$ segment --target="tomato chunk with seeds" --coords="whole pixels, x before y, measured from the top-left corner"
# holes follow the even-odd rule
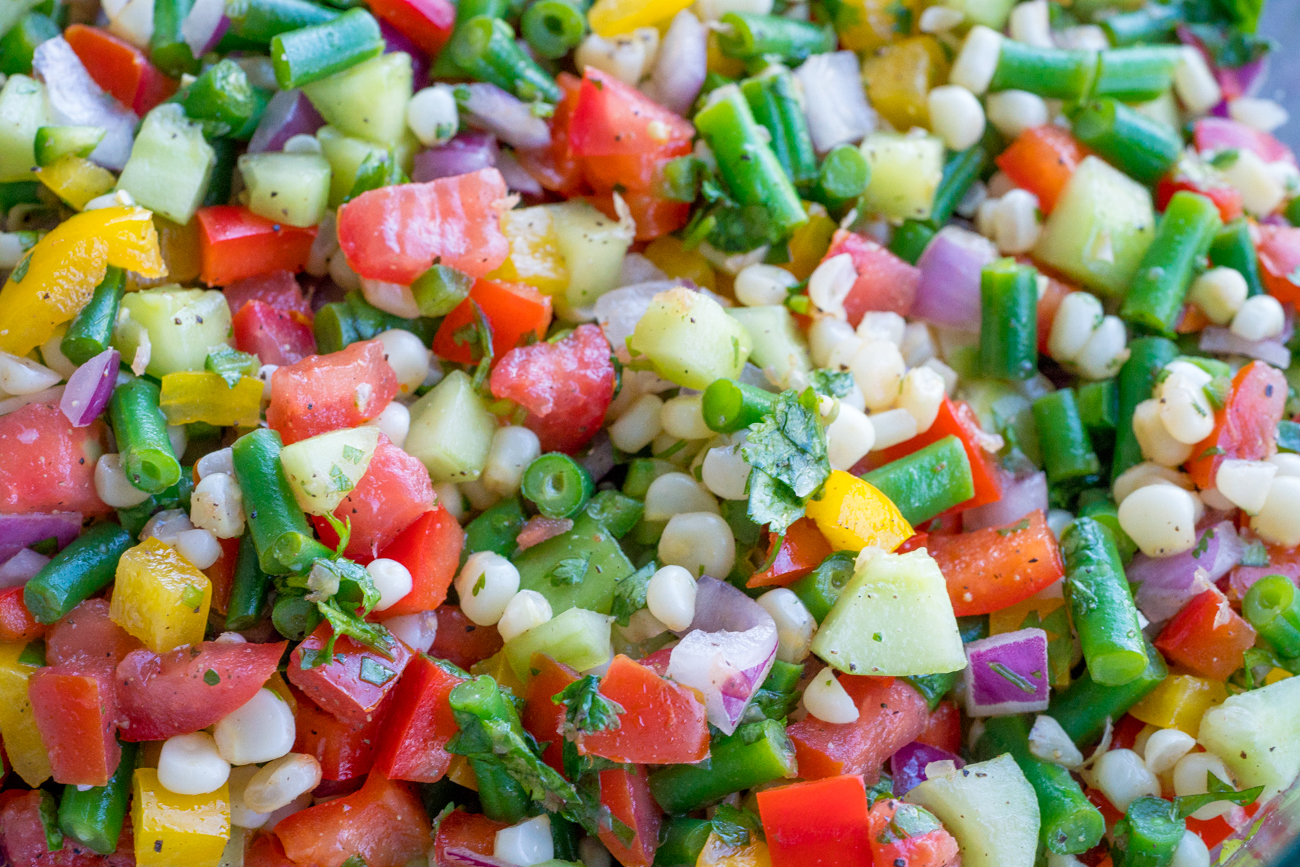
[[[788,726],[787,731],[795,747],[800,777],[816,779],[844,774],[861,774],[869,784],[874,784],[886,759],[925,730],[928,706],[918,692],[903,681],[885,677],[840,675],[839,680],[860,711],[856,722],[840,724],[826,723],[811,716]]]
[[[418,797],[405,783],[389,780],[377,772],[372,772],[360,790],[340,798],[317,805],[290,815],[276,826],[275,832],[289,858],[296,863],[316,867],[341,867],[350,857],[359,856],[368,867],[402,867],[407,861],[427,853],[431,842],[430,821]]]
[[[26,513],[50,511],[72,511],[90,515],[106,514],[112,510],[99,499],[94,484],[94,469],[98,459],[105,449],[106,425],[99,419],[85,427],[75,428],[55,403],[33,403],[0,417],[0,513]]]
[[[1224,408],[1217,412],[1215,426],[1209,437],[1192,447],[1192,457],[1186,464],[1187,472],[1200,489],[1212,487],[1220,465],[1225,459],[1264,460],[1276,452],[1276,429],[1284,411],[1288,390],[1287,380],[1282,372],[1261,361],[1253,361],[1239,370],[1233,380],[1231,393]]]
[[[378,415],[397,393],[398,385],[396,374],[386,359],[382,345],[376,339],[351,344],[338,352],[322,355],[314,355],[276,370],[272,377],[272,397],[267,412],[267,424],[279,433],[285,445],[334,430],[354,427]]]
[[[282,366],[296,363],[316,352],[316,346],[310,318],[299,312],[277,309],[270,304],[260,300],[252,300],[245,303],[233,317],[232,328],[237,349],[257,356],[261,363]]]
[[[393,640],[390,649],[391,657],[356,642],[346,635],[337,636],[329,663],[319,664],[314,656],[323,650],[332,633],[329,622],[322,622],[312,634],[294,649],[286,674],[290,682],[324,710],[345,721],[358,726],[368,722],[378,713],[384,701],[397,685],[400,676],[412,657],[411,651],[401,641]]]

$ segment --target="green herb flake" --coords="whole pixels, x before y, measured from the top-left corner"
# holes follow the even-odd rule
[[[1031,524],[1029,518],[1025,518],[1020,521],[1010,526],[998,529],[997,532],[999,536],[1004,537],[1020,532],[1029,528]]]
[[[351,478],[336,464],[330,466],[329,478],[332,484],[334,491],[344,493],[353,490],[355,486]]]
[[[565,707],[565,721],[563,729],[567,738],[575,739],[581,735],[595,734],[604,731],[615,730],[620,727],[619,714],[626,712],[622,706],[599,693],[599,679],[591,674],[572,683],[552,698],[553,703]]]
[[[218,374],[226,384],[228,388],[232,388],[239,383],[242,378],[255,375],[258,368],[258,360],[256,356],[242,352],[223,344],[209,352],[204,365],[208,372]]]
[[[1265,545],[1257,540],[1252,540],[1246,546],[1239,560],[1239,566],[1261,567],[1268,566],[1270,561],[1269,553]]]
[[[561,559],[546,575],[553,586],[570,586],[579,583],[587,574],[589,567],[589,558],[579,557]]]
[[[361,664],[359,675],[360,679],[375,686],[382,686],[395,677],[397,672],[377,662],[369,657],[364,657]]]
[[[18,284],[24,279],[28,272],[31,260],[31,253],[24,256],[12,273],[9,280],[14,284]]]
[[[208,669],[203,676],[204,683],[209,686],[217,686],[221,681],[220,675],[213,669]]]
[[[1203,807],[1216,802],[1226,801],[1239,806],[1246,806],[1254,802],[1262,792],[1264,787],[1260,786],[1242,790],[1233,789],[1231,785],[1218,778],[1213,772],[1207,770],[1207,792],[1203,794],[1174,797],[1173,810],[1179,818],[1184,819]]]
[[[342,458],[347,461],[354,464],[360,464],[365,456],[364,451],[351,445],[344,445],[342,452]]]
[[[201,606],[203,599],[203,590],[194,585],[188,585],[181,591],[180,600],[185,607],[197,611]]]
[[[1009,682],[1018,689],[1028,694],[1033,694],[1037,692],[1037,687],[1033,682],[999,662],[993,662],[987,668],[1000,676]]]

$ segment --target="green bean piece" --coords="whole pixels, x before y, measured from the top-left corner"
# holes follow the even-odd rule
[[[134,539],[116,523],[104,522],[86,530],[42,567],[24,587],[23,602],[38,623],[51,624],[59,620],[79,604],[107,587],[114,579],[118,560],[134,543]]]
[[[1099,23],[1112,43],[1117,46],[1126,46],[1144,43],[1157,43],[1166,41],[1173,33],[1182,19],[1179,6],[1172,4],[1165,5],[1156,3],[1145,5],[1137,11],[1116,13],[1105,18]]]
[[[240,152],[236,142],[227,137],[219,137],[208,140],[215,153],[216,159],[208,187],[203,199],[203,207],[209,207],[223,204],[229,201],[233,187],[234,174]]]
[[[1251,586],[1242,602],[1242,610],[1246,619],[1283,659],[1289,659],[1300,656],[1300,596],[1291,580],[1283,575],[1273,575],[1262,578]]]
[[[125,292],[124,272],[121,268],[109,266],[102,281],[95,289],[90,300],[74,318],[60,344],[60,351],[74,364],[83,364],[109,348],[121,301]]]
[[[1077,100],[1083,98],[1089,91],[1096,74],[1098,63],[1097,52],[1089,50],[1067,50],[1037,47],[1009,39],[1003,40],[996,69],[989,87],[991,93],[1006,90],[1024,90],[1046,98]]]
[[[1186,829],[1186,821],[1178,816],[1170,802],[1159,797],[1143,796],[1130,803],[1124,817],[1115,826],[1111,854],[1114,867],[1169,867]]]
[[[702,413],[707,426],[715,432],[730,433],[747,428],[771,413],[775,398],[773,394],[753,386],[726,379],[719,379],[711,383],[704,391],[702,397]]]
[[[83,790],[71,784],[65,786],[60,801],[58,815],[59,825],[65,835],[71,837],[98,854],[109,855],[116,850],[125,819],[138,750],[137,743],[121,743],[121,755],[119,764],[106,785],[93,787]]]
[[[117,510],[117,517],[121,525],[132,538],[137,538],[150,518],[159,511],[170,509],[182,509],[188,513],[191,507],[191,497],[195,483],[191,466],[182,465],[180,477],[176,483],[161,493],[152,495],[143,502],[132,507]]]
[[[834,146],[826,155],[818,171],[815,193],[817,199],[829,208],[839,210],[858,198],[870,183],[870,165],[859,148],[845,144]]]
[[[789,179],[800,189],[810,188],[820,175],[808,125],[796,91],[793,75],[787,70],[782,69],[745,80],[740,87],[756,121],[768,131],[770,138],[769,144]],[[865,166],[866,162],[856,148],[849,148]]]
[[[581,42],[586,32],[586,17],[583,4],[574,0],[534,0],[525,11],[520,22],[521,33],[531,48],[541,56],[550,59],[560,59]]]
[[[436,263],[410,285],[418,308],[422,316],[433,317],[444,316],[466,299],[475,280],[462,271]]]
[[[922,221],[907,219],[894,231],[888,247],[893,253],[911,264],[915,265],[932,239],[938,233],[929,221]]]
[[[953,688],[961,676],[959,671],[909,676],[901,678],[915,688],[926,700],[930,710],[934,711],[942,700]]]
[[[981,324],[979,351],[981,373],[990,378],[1012,381],[1029,379],[1037,372],[1037,273],[1032,267],[1018,264],[1014,259],[1004,258],[985,266],[981,274]]]
[[[230,33],[255,45],[267,47],[275,36],[308,27],[326,23],[339,17],[340,12],[305,0],[227,0],[226,13],[231,22]]]
[[[685,816],[670,816],[665,820],[660,833],[660,843],[655,853],[653,867],[694,867],[713,829],[713,824],[710,820],[692,818]]]
[[[1143,257],[1120,310],[1121,317],[1148,330],[1171,335],[1182,307],[1190,283],[1221,225],[1218,209],[1209,198],[1189,191],[1179,191],[1173,195],[1157,229],[1155,237]]]
[[[1118,386],[1115,378],[1081,383],[1077,388],[1077,404],[1079,417],[1091,440],[1096,441],[1100,448],[1102,444],[1113,445],[1114,433],[1118,423]]]
[[[302,641],[313,632],[323,619],[317,604],[300,595],[282,595],[277,597],[273,607],[271,617],[273,626],[281,636],[294,641]]]
[[[670,472],[678,472],[679,468],[667,461],[655,458],[634,458],[628,465],[622,493],[627,496],[639,499],[643,499],[653,481],[660,476]]]
[[[1004,753],[1011,755],[1034,790],[1040,809],[1040,839],[1048,851],[1057,854],[1081,854],[1099,843],[1106,829],[1106,823],[1100,811],[1088,800],[1079,784],[1067,769],[1038,759],[1031,754],[1028,741],[1029,729],[1023,716],[989,718],[985,720],[985,730],[976,745],[975,754],[981,760],[993,758]]]
[[[1072,114],[1072,131],[1079,141],[1125,173],[1144,184],[1153,185],[1173,168],[1182,152],[1183,142],[1176,132],[1161,122],[1151,119],[1115,99],[1102,97],[1083,104]]]
[[[644,510],[644,504],[638,500],[611,489],[598,492],[587,502],[584,508],[585,513],[604,525],[615,538],[622,538],[641,520]]]
[[[526,818],[531,810],[532,802],[524,788],[506,771],[503,763],[469,756],[468,762],[475,773],[484,814],[493,820],[514,823]],[[491,677],[479,676],[463,682],[453,688],[449,697],[449,703],[459,723],[463,717],[476,717],[485,724],[509,728],[518,734],[520,743],[525,741],[520,720],[513,706],[507,701],[498,685]]]
[[[42,191],[46,188],[39,181],[16,181],[14,182],[0,183],[0,210],[7,211],[20,204],[29,204],[38,205],[42,203]],[[34,247],[35,240],[26,248]],[[32,233],[19,233],[23,234],[34,234]]]
[[[1102,524],[1111,532],[1123,563],[1128,563],[1137,551],[1136,543],[1123,530],[1119,523],[1117,505],[1104,490],[1090,489],[1100,495],[1086,502],[1081,494],[1077,512],[1078,517],[1090,517]]]
[[[971,465],[961,440],[950,435],[921,449],[867,473],[861,477],[886,495],[914,527],[973,497],[975,493]]]
[[[1290,200],[1283,210],[1283,215],[1289,224],[1293,226],[1300,226],[1300,196]]]
[[[180,476],[180,465],[167,433],[167,422],[159,407],[160,387],[153,381],[143,378],[136,378],[115,388],[109,403],[109,411],[112,428],[118,445],[122,468],[131,484],[139,490],[152,494],[160,493],[178,481]]]
[[[1121,686],[1139,677],[1147,666],[1146,652],[1137,611],[1113,536],[1107,528],[1093,518],[1077,518],[1062,533],[1061,548],[1066,569],[1065,594],[1072,622],[1078,633],[1089,672],[1098,683],[1111,686]]]
[[[1080,416],[1073,389],[1065,388],[1043,396],[1034,402],[1032,410],[1039,433],[1045,468],[1049,483],[1078,482],[1099,474],[1101,465]]]
[[[258,99],[245,71],[234,60],[224,59],[207,69],[187,88],[180,94],[179,100],[186,113],[191,119],[204,122],[205,130],[210,137],[227,136],[243,131],[257,117],[264,106]]]
[[[247,520],[262,570],[272,576],[305,572],[316,559],[331,556],[332,552],[316,540],[311,526],[294,496],[280,461],[282,443],[278,432],[268,429],[258,429],[239,438],[232,446],[232,459],[236,478],[244,492]]]
[[[452,34],[448,41],[448,45],[455,40],[457,35],[467,22],[480,16],[491,18],[508,18],[514,5],[512,0],[464,0],[456,4],[456,16]],[[433,79],[465,77],[466,73],[455,60],[451,51],[444,48],[434,59],[431,75]]]
[[[730,12],[721,17],[717,44],[724,55],[742,59],[766,58],[794,64],[812,55],[834,51],[836,44],[836,35],[832,29],[808,22],[776,15],[764,15],[746,12]]]
[[[21,74],[29,74],[32,68],[35,49],[46,40],[60,36],[60,28],[50,17],[39,12],[28,12],[0,40],[0,72],[6,75]]]
[[[319,353],[324,354],[335,352],[355,342],[372,339],[381,332],[395,328],[409,331],[419,337],[424,344],[430,345],[436,331],[436,324],[427,318],[407,319],[378,309],[368,303],[360,292],[354,291],[346,294],[344,300],[324,305],[314,318],[313,330]]]
[[[939,186],[936,191],[928,221],[932,229],[936,231],[949,222],[956,208],[965,197],[973,184],[991,163],[991,147],[982,141],[965,150],[952,153],[945,162]]]
[[[1265,293],[1259,271],[1258,257],[1251,237],[1249,220],[1241,216],[1223,226],[1216,234],[1209,250],[1209,260],[1211,265],[1217,267],[1229,267],[1239,272],[1246,281],[1249,297]]]
[[[240,546],[234,572],[226,617],[227,630],[238,631],[248,629],[257,624],[264,614],[271,585],[270,577],[262,569],[251,534],[245,534],[240,541]]]
[[[714,92],[711,104],[697,113],[694,119],[697,129],[715,153],[721,175],[733,197],[740,205],[761,207],[771,226],[783,236],[809,220],[799,196],[767,141],[765,131],[760,127],[738,87],[727,86]]]
[[[566,454],[553,452],[542,455],[532,461],[526,469],[522,478],[521,489],[522,495],[535,504],[541,514],[549,518],[569,518],[581,511],[593,493],[594,485],[588,471]]]
[[[1047,714],[1053,717],[1076,744],[1087,744],[1100,736],[1108,718],[1115,721],[1160,684],[1167,677],[1168,671],[1162,655],[1146,643],[1147,666],[1137,678],[1121,686],[1105,686],[1096,681],[1088,669],[1064,690],[1053,692]]]
[[[742,725],[733,735],[716,738],[711,745],[709,768],[696,765],[676,765],[663,768],[650,774],[649,785],[653,797],[660,806],[671,813],[685,813],[701,808],[730,794],[779,779],[794,777],[796,772],[794,747],[786,734],[783,723],[775,720],[766,720]]]
[[[554,103],[559,101],[562,94],[554,79],[533,60],[516,42],[513,29],[502,19],[481,15],[467,21],[455,31],[444,53],[449,52],[456,63],[468,75],[477,80],[492,83],[526,101],[542,100]]]
[[[517,547],[516,539],[526,520],[523,513],[520,501],[517,497],[512,497],[494,505],[472,520],[466,527],[466,541],[465,550],[467,554],[482,551],[491,551],[506,557],[512,556]]]
[[[365,9],[352,9],[331,20],[274,36],[271,40],[270,53],[277,81],[282,89],[296,88],[328,77],[381,54],[385,45],[378,24]]]
[[[1118,377],[1118,418],[1125,421],[1117,427],[1111,482],[1125,471],[1144,460],[1130,421],[1138,403],[1150,398],[1159,372],[1179,355],[1177,345],[1164,337],[1147,337],[1134,340],[1129,344],[1130,356],[1121,368]]]
[[[1097,77],[1092,92],[1093,97],[1109,96],[1128,102],[1143,102],[1155,99],[1169,90],[1173,82],[1173,73],[1181,58],[1180,48],[1174,46],[1145,46],[1101,51]]]
[[[150,58],[153,64],[169,76],[177,77],[183,73],[194,73],[198,71],[198,63],[184,37],[182,27],[192,5],[192,0],[155,0],[153,14],[153,31],[150,40]]]

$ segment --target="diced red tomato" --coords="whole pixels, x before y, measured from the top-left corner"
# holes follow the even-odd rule
[[[49,629],[46,639],[46,660],[49,665],[71,665],[86,671],[98,666],[111,674],[128,654],[142,647],[141,643],[114,622],[109,615],[110,603],[103,599],[90,599],[81,603]]]
[[[310,356],[296,363],[278,368],[272,376],[272,396],[267,412],[267,424],[279,433],[286,445],[329,431],[354,427],[378,415],[398,392],[397,376],[386,360],[382,344],[375,340],[354,343],[333,354]]]
[[[928,713],[925,701],[916,690],[904,682],[885,677],[841,675],[839,680],[860,711],[858,721],[842,724],[827,723],[811,716],[787,726],[787,732],[795,747],[800,776],[806,779],[817,779],[845,774],[861,774],[870,785],[876,782],[884,762],[901,747],[911,742],[925,730]]]
[[[1225,595],[1216,587],[1212,586],[1189,602],[1168,623],[1155,641],[1155,646],[1170,660],[1178,663],[1197,675],[1222,682],[1243,665],[1243,652],[1253,646],[1256,638],[1256,630],[1233,610]]]
[[[618,190],[635,225],[635,241],[649,241],[684,227],[689,221],[691,203],[664,198],[656,193],[653,185],[649,191],[635,190]],[[613,189],[606,193],[598,193],[587,198],[590,203],[612,220],[619,219],[618,209],[614,204]],[[589,161],[599,164],[605,161],[623,159],[618,157],[593,158]],[[662,168],[661,163],[655,170]]]
[[[211,606],[213,610],[223,615],[227,613],[231,590],[240,547],[240,538],[218,540],[223,551],[216,561],[206,569],[202,570],[209,580],[212,587]]]
[[[295,714],[296,732],[294,751],[311,755],[321,764],[323,781],[343,781],[356,779],[369,773],[373,765],[379,737],[386,719],[383,707],[370,722],[355,724],[343,721],[321,709],[310,699],[299,691],[293,690],[297,701],[297,709]]]
[[[962,741],[960,711],[952,701],[941,701],[930,714],[924,731],[917,737],[918,741],[955,753],[959,753]]]
[[[55,782],[72,785],[105,786],[121,759],[121,749],[116,736],[116,703],[110,678],[82,672],[67,664],[41,667],[29,678],[28,693],[36,725],[51,762]]]
[[[431,843],[430,821],[419,799],[405,783],[391,781],[376,772],[371,772],[364,786],[355,793],[317,805],[291,815],[277,824],[275,831],[290,859],[299,864],[314,867],[339,867],[352,856],[360,856],[368,867],[401,867],[408,861],[427,852]]]
[[[85,427],[75,428],[55,403],[34,403],[0,417],[0,513],[26,513],[56,511],[72,511],[90,515],[104,514],[112,510],[99,499],[94,484],[94,468],[99,457],[104,451],[106,427],[100,419]]]
[[[954,612],[959,616],[989,613],[1021,602],[1063,577],[1064,569],[1055,538],[1048,526],[1042,510],[1036,510],[1021,521],[1002,528],[986,528],[956,535],[930,537],[929,549],[945,578]]]
[[[1016,185],[1036,195],[1044,214],[1050,213],[1078,165],[1090,152],[1065,129],[1052,125],[1046,125],[1025,130],[995,159],[996,163]]]
[[[412,591],[381,613],[384,618],[433,610],[443,603],[459,566],[460,554],[464,544],[464,532],[454,517],[440,504],[418,518],[380,552],[378,557],[402,563],[412,575]]]
[[[547,744],[542,753],[543,760],[557,770],[563,772],[562,745],[564,737],[562,729],[565,718],[564,708],[553,701],[553,697],[578,679],[578,673],[570,667],[557,662],[547,654],[535,653],[530,662],[531,670],[536,672],[529,681],[523,710],[520,715],[523,726],[538,742]]]
[[[310,304],[304,295],[301,287],[293,273],[286,269],[233,282],[222,289],[233,316],[237,315],[243,306],[252,301],[260,301],[279,311],[300,313],[310,318],[312,312]]]
[[[450,36],[455,22],[455,6],[447,0],[370,0],[369,6],[374,15],[386,21],[417,45],[421,49],[431,56],[437,55]]]
[[[1282,372],[1261,361],[1253,361],[1240,369],[1233,379],[1232,390],[1225,407],[1217,412],[1214,430],[1206,439],[1191,448],[1193,457],[1186,464],[1187,472],[1200,489],[1213,487],[1219,466],[1224,459],[1264,460],[1276,452],[1275,431],[1283,413],[1288,392],[1287,380]]]
[[[449,672],[444,667],[421,653],[414,657],[407,667],[393,693],[391,704],[386,713],[375,756],[375,768],[388,778],[416,782],[431,783],[443,778],[453,757],[443,748],[458,729],[449,702],[450,691],[464,679]]]
[[[1158,210],[1164,211],[1175,192],[1187,191],[1206,196],[1215,204],[1224,223],[1229,222],[1243,215],[1243,203],[1241,194],[1236,188],[1217,178],[1211,177],[1198,177],[1181,172],[1176,169],[1174,173],[1166,176],[1159,181],[1156,192],[1156,203]]]
[[[1125,714],[1114,724],[1111,749],[1132,749],[1139,735],[1146,724],[1130,714]]]
[[[0,641],[11,642],[26,642],[40,637],[46,633],[45,625],[37,622],[27,607],[23,598],[24,587],[9,587],[0,591]]]
[[[178,88],[178,82],[166,76],[151,63],[144,52],[127,42],[100,29],[80,24],[72,24],[64,31],[63,36],[80,59],[93,80],[122,104],[142,117],[155,107],[173,95]]]
[[[506,185],[499,171],[491,167],[476,172],[419,183],[383,187],[362,194],[338,209],[338,233],[340,246],[353,270],[363,278],[408,285],[430,268],[435,261],[480,278],[499,267],[509,254],[509,243],[500,230],[500,216],[509,206]]]
[[[758,807],[773,867],[856,867],[867,864],[872,857],[868,821],[869,805],[862,777],[855,775],[844,775],[763,790],[757,793]]]
[[[615,376],[610,346],[601,329],[594,325],[584,324],[556,343],[543,342],[510,349],[495,367],[489,381],[494,397],[509,399],[529,410],[524,424],[538,435],[542,450],[572,453],[585,446],[600,428],[614,392]]]
[[[1196,121],[1193,130],[1193,139],[1196,150],[1201,153],[1231,150],[1250,150],[1266,162],[1284,160],[1295,164],[1295,159],[1290,149],[1272,135],[1227,118],[1206,117]]]
[[[516,151],[516,156],[520,163],[544,188],[568,198],[576,195],[582,191],[585,185],[582,162],[572,151],[569,140],[569,126],[573,110],[577,103],[581,82],[579,78],[568,72],[562,72],[555,78],[563,93],[551,119],[551,141],[549,145],[537,149]]]
[[[495,821],[479,813],[470,813],[458,808],[447,815],[439,826],[434,842],[434,867],[459,867],[464,862],[448,860],[447,850],[458,849],[476,854],[490,857],[494,850],[496,832],[508,827],[507,823]]]
[[[345,555],[359,562],[368,563],[434,505],[435,496],[428,472],[422,462],[392,444],[382,432],[370,464],[359,483],[344,499],[333,513],[337,520],[351,524],[351,534]],[[338,534],[324,517],[312,516],[318,534],[329,547],[337,546]]]
[[[1300,303],[1300,227],[1263,225],[1257,227],[1258,236],[1257,247],[1261,278],[1268,292],[1283,303]]]
[[[599,771],[601,804],[610,810],[611,814],[635,833],[633,839],[625,844],[613,828],[600,830],[599,838],[618,863],[627,867],[651,867],[659,841],[659,833],[663,815],[649,791],[647,768],[639,766],[632,768],[614,768]]]
[[[65,836],[62,847],[56,852],[50,852],[40,810],[43,797],[50,797],[40,790],[20,792],[12,790],[4,793],[5,800],[0,801],[0,832],[7,861],[13,867],[135,867],[131,821],[126,821],[120,835],[116,851],[108,856],[101,856],[86,848],[69,836]]]
[[[931,815],[912,805],[889,798],[877,802],[869,813],[869,832],[872,843],[874,867],[954,867],[960,863],[958,845],[954,837]],[[911,811],[916,820],[907,822],[895,821],[896,814],[904,811]],[[922,833],[913,833],[920,830],[917,825],[931,829]]]
[[[639,663],[619,653],[614,659],[600,685],[600,693],[623,707],[619,728],[583,736],[579,744],[580,753],[603,757],[619,763],[646,764],[697,763],[707,757],[709,745],[708,727],[704,705],[694,691],[667,680]]]
[[[774,534],[770,536],[768,556],[770,564],[766,569],[755,573],[748,579],[746,586],[752,588],[772,586],[786,586],[812,572],[833,550],[812,520],[807,518],[800,518],[789,526],[784,534]]]
[[[856,327],[868,311],[887,311],[905,315],[911,310],[920,281],[920,270],[897,256],[879,244],[861,235],[841,229],[836,231],[822,261],[846,253],[851,256],[857,277],[843,304],[849,323]]]
[[[257,355],[262,363],[280,366],[293,364],[316,353],[316,346],[310,319],[301,313],[279,310],[260,300],[253,300],[244,304],[234,316],[232,324],[236,348],[241,351]]]
[[[278,837],[271,833],[260,831],[250,834],[246,841],[243,859],[243,867],[297,867],[286,855]]]
[[[476,663],[488,658],[502,649],[503,642],[496,628],[476,626],[466,617],[458,606],[442,604],[436,609],[438,627],[434,643],[429,652],[434,658],[445,659],[467,671]]]
[[[316,227],[302,228],[276,223],[239,206],[218,205],[199,209],[196,215],[200,231],[201,279],[210,286],[222,286],[244,279],[283,270],[298,272],[304,268],[317,232]]]
[[[604,161],[588,160],[586,166],[589,181],[599,189],[611,189],[620,182],[626,189],[648,190],[654,179],[654,169],[659,161],[690,152],[694,136],[694,127],[689,121],[650,99],[631,86],[592,66],[587,66],[584,72],[576,104],[569,122],[569,140],[573,153],[580,157],[625,157],[629,160]]]
[[[490,330],[494,358],[500,359],[527,335],[533,335],[539,340],[544,337],[552,317],[551,299],[528,284],[486,280],[478,280],[471,289],[469,296],[445,317],[435,335],[432,348],[439,358],[467,365],[479,360],[476,343],[463,337],[460,332],[466,326],[475,326],[478,320],[475,304],[481,310]]]
[[[347,636],[338,636],[333,649],[333,658],[328,664],[304,667],[303,654],[319,652],[328,641],[332,630],[327,622],[322,622],[312,634],[294,649],[286,674],[290,682],[324,710],[347,722],[360,725],[372,719],[385,699],[395,688],[402,673],[412,657],[411,651],[401,641],[394,641],[390,657],[357,643]]]
[[[191,733],[211,725],[248,702],[275,672],[288,643],[232,643],[204,642],[196,646],[179,648],[161,657],[146,649],[135,650],[126,655],[116,669],[117,696],[124,721],[121,736],[126,741],[163,740],[174,735]]]

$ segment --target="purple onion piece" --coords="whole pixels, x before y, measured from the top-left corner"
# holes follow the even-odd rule
[[[23,548],[0,565],[0,590],[24,585],[39,572],[44,565],[49,562],[49,558],[29,548]]]
[[[551,142],[551,131],[547,122],[533,114],[532,107],[498,86],[488,83],[470,83],[455,87],[460,116],[466,124],[482,131],[494,134],[503,143],[521,149],[543,148]]]
[[[312,135],[325,125],[324,119],[301,91],[297,90],[278,91],[270,100],[249,143],[248,153],[256,153],[282,150],[285,142],[296,135],[303,134]]]
[[[821,154],[839,144],[857,142],[876,128],[876,116],[866,99],[858,56],[853,51],[840,51],[813,55],[793,72],[803,86],[804,110],[815,149]]]
[[[1137,607],[1149,621],[1158,625],[1173,617],[1187,602],[1207,589],[1236,566],[1246,548],[1231,521],[1222,521],[1205,530],[1192,550],[1166,558],[1152,558],[1140,553],[1136,554],[1126,569],[1127,579],[1139,585],[1135,594]]]
[[[1049,507],[1047,478],[1044,472],[1037,472],[1017,478],[1004,479],[1001,498],[995,502],[966,510],[961,513],[963,530],[967,532],[990,527],[1002,527],[1015,523],[1035,511],[1040,510],[1046,513]]]
[[[42,42],[36,49],[33,58],[33,72],[45,85],[53,122],[62,125],[77,125],[99,127],[105,130],[105,136],[89,157],[95,162],[114,171],[121,171],[130,155],[138,119],[135,114],[103,91],[90,75],[67,41],[60,36]]]
[[[707,31],[698,18],[688,10],[682,10],[673,18],[660,46],[649,81],[642,87],[647,96],[678,114],[686,115],[700,92],[707,74]]]
[[[468,867],[513,867],[510,863],[488,856],[482,855],[465,848],[457,847],[450,847],[444,851],[443,856],[448,863]]]
[[[0,514],[0,562],[6,561],[25,548],[53,537],[60,550],[80,534],[82,523],[82,514],[74,512],[50,512],[26,514]]]
[[[968,714],[973,717],[1000,716],[1046,710],[1049,699],[1047,636],[1043,629],[1031,628],[989,637],[966,645],[968,665],[964,673]]]
[[[890,770],[893,786],[894,797],[901,797],[917,785],[927,779],[926,768],[930,763],[938,761],[952,761],[957,768],[963,767],[965,762],[955,754],[934,746],[915,741],[899,749],[890,759]]]
[[[590,475],[593,481],[597,483],[605,477],[616,465],[612,443],[606,431],[602,429],[595,436],[591,442],[587,454],[582,457],[580,462]]]
[[[503,150],[496,154],[496,166],[506,183],[508,189],[526,196],[542,196],[546,192],[539,182],[520,164],[511,151]]]
[[[381,35],[385,43],[385,54],[398,52],[405,53],[410,57],[412,65],[413,81],[417,82],[426,82],[429,76],[430,64],[428,55],[422,50],[406,35],[382,18],[377,18]]]
[[[113,392],[120,363],[120,355],[117,349],[110,348],[88,360],[70,376],[60,402],[60,409],[74,426],[85,427],[92,423],[105,409]]]
[[[1289,350],[1277,339],[1253,341],[1241,337],[1227,328],[1216,326],[1207,326],[1201,332],[1199,347],[1201,351],[1214,354],[1238,354],[1261,360],[1283,369],[1289,368],[1291,355]]]
[[[980,319],[980,278],[983,267],[998,257],[997,249],[985,238],[971,231],[955,226],[949,226],[940,230],[927,246],[917,262],[921,275],[911,315],[939,325],[970,331],[978,331]]]
[[[423,150],[415,155],[412,176],[413,182],[422,183],[445,177],[451,177],[470,173],[495,166],[497,155],[496,140],[492,135],[480,132],[468,132],[460,134],[445,144]]]
[[[230,21],[225,15],[225,0],[195,0],[181,26],[181,33],[193,56],[197,58],[214,49],[230,25]]]

